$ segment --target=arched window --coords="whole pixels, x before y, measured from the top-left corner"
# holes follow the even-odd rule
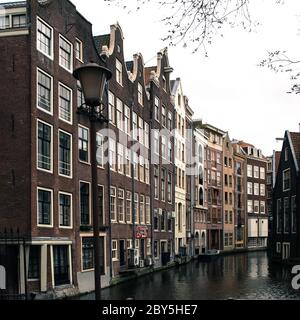
[[[199,190],[199,203],[202,207],[204,204],[204,194],[202,186]]]

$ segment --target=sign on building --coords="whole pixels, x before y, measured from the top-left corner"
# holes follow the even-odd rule
[[[0,264],[0,290],[6,290],[6,271],[4,267],[5,266],[1,266]]]

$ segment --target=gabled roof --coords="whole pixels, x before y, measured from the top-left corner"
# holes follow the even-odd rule
[[[291,151],[293,155],[295,166],[297,171],[299,171],[300,163],[300,133],[295,132],[291,132],[287,131],[287,134],[291,148]]]

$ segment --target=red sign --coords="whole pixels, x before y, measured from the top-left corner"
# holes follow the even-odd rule
[[[136,239],[143,239],[147,238],[148,234],[148,229],[147,227],[139,226],[137,227],[136,228]]]

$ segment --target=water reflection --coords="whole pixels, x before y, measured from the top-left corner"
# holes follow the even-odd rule
[[[102,295],[102,299],[116,300],[124,300],[129,297],[133,297],[139,300],[194,300],[217,299],[227,299],[231,298],[238,299],[300,299],[300,292],[294,291],[291,287],[291,276],[290,269],[282,268],[280,266],[270,264],[267,253],[263,252],[251,253],[220,257],[216,261],[208,263],[195,261],[193,263],[150,275],[110,288],[103,290]],[[93,299],[93,295],[87,295],[80,299]]]

